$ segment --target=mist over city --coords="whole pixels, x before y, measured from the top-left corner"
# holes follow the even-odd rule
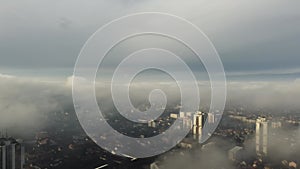
[[[132,0],[98,1],[62,0],[63,1],[35,0],[20,1],[12,0],[0,0],[0,169],[196,169],[298,169],[300,165],[300,47],[300,1],[265,0],[241,1],[193,0],[188,1],[174,0],[148,0],[136,1]]]

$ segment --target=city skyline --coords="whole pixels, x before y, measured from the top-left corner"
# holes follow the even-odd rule
[[[71,0],[30,0],[26,1],[8,0],[0,0],[0,169],[196,169],[299,169],[300,165],[300,69],[300,1],[266,0],[241,0],[237,1],[199,0],[184,1],[180,0],[114,0],[89,1]]]

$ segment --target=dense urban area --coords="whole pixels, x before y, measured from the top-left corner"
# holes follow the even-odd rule
[[[123,157],[114,155],[114,152],[108,152],[102,149],[93,142],[85,133],[77,120],[76,115],[72,109],[45,114],[44,118],[50,123],[43,130],[28,132],[32,134],[24,136],[20,135],[11,136],[9,129],[2,131],[1,145],[2,167],[11,167],[12,160],[14,168],[19,169],[58,169],[73,168],[88,169],[93,168],[97,169],[104,168],[143,168],[147,169],[196,168],[227,169],[296,169],[299,163],[300,131],[299,127],[300,117],[298,113],[290,111],[288,116],[284,113],[257,111],[250,111],[240,106],[235,108],[227,108],[222,116],[219,112],[210,112],[206,109],[194,113],[188,112],[180,112],[179,108],[171,109],[167,110],[160,118],[145,125],[124,122],[120,125],[122,118],[116,116],[107,117],[107,121],[119,131],[126,134],[137,137],[150,137],[166,130],[174,121],[180,119],[187,121],[183,124],[191,126],[191,132],[176,147],[164,154],[149,158],[139,159],[132,157]],[[217,129],[207,141],[201,142],[201,133],[205,123],[213,123],[222,120]],[[180,161],[185,161],[185,163],[180,163]],[[4,164],[3,159],[5,160],[6,166]]]

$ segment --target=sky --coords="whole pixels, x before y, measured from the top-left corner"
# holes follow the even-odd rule
[[[8,75],[50,77],[67,77],[72,75],[74,65],[77,57],[86,40],[99,28],[110,21],[125,15],[138,12],[161,12],[173,14],[185,18],[195,24],[205,33],[215,46],[223,63],[227,76],[235,80],[248,79],[263,79],[296,80],[300,75],[300,47],[300,22],[299,1],[268,0],[264,1],[256,0],[252,1],[242,0],[238,1],[198,0],[181,1],[177,0],[92,0],[88,1],[70,0],[29,0],[25,1],[9,0],[0,0],[0,73]]]

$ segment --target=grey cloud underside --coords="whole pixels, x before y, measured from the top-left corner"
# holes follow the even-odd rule
[[[277,70],[295,69],[299,68],[300,58],[300,48],[298,47],[300,43],[300,12],[299,8],[300,2],[296,1],[257,1],[222,1],[193,0],[188,2],[173,0],[160,1],[156,0],[152,1],[85,1],[73,1],[69,0],[61,1],[41,1],[33,0],[26,2],[0,0],[0,7],[0,67],[3,69],[7,68],[16,69],[31,69],[35,70],[46,69],[67,69],[66,75],[70,75],[78,54],[81,48],[90,35],[103,25],[111,20],[127,14],[135,12],[154,11],[170,13],[184,17],[199,26],[208,36],[214,44],[219,53],[224,64],[225,69],[227,73]],[[124,46],[130,48],[130,43]],[[123,55],[122,50],[118,54]],[[198,66],[194,66],[196,70]]]

